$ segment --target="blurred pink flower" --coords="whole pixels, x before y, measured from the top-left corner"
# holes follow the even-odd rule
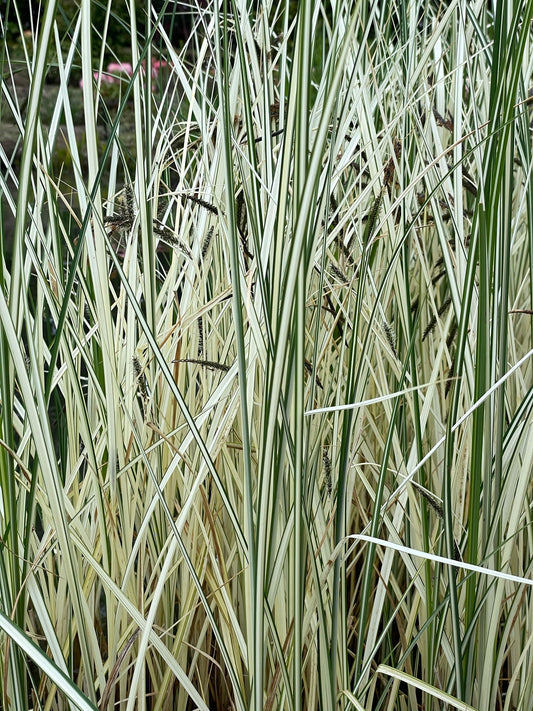
[[[116,63],[109,63],[106,70],[110,73],[124,73],[130,76],[133,74],[133,69],[131,63],[125,63],[120,62]]]
[[[104,73],[100,74],[98,71],[94,71],[93,74],[94,79],[97,83],[99,81],[102,83],[112,84],[116,80],[108,74]],[[83,88],[84,82],[83,84],[83,79],[80,79],[79,84],[80,88]]]
[[[112,62],[107,65],[107,72],[102,72],[94,71],[93,76],[96,82],[103,84],[119,84],[122,80],[119,74],[125,74],[128,76],[133,76],[133,68],[130,62]],[[151,75],[152,79],[156,79],[163,68],[168,66],[166,60],[152,58]],[[146,74],[146,60],[142,61],[142,73]],[[79,82],[80,88],[83,88],[83,78]],[[155,90],[156,86],[152,84],[152,90]]]
[[[163,60],[152,59],[152,77],[156,79],[162,69],[167,66],[167,62]]]

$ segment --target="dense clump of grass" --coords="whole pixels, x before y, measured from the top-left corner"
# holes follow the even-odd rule
[[[90,0],[83,0],[67,29],[55,23],[62,6],[52,0],[29,33],[19,22],[21,55],[2,45],[1,121],[18,127],[19,144],[0,158],[2,255],[0,299],[0,617],[1,707],[9,708],[284,710],[463,708],[529,711],[532,703],[532,427],[533,198],[529,100],[533,3],[387,3],[192,3],[192,32],[182,49],[173,47],[164,21],[148,4],[141,23],[135,3],[130,3],[131,70],[111,97],[101,73],[113,51],[105,24],[95,26]],[[41,97],[51,66],[58,77],[49,124],[40,120]],[[154,60],[167,62],[168,82],[146,75]],[[25,108],[14,87],[23,73],[31,80]],[[73,118],[74,101],[83,101],[83,142]],[[58,157],[67,145],[70,173]],[[104,48],[95,66],[93,45]]]

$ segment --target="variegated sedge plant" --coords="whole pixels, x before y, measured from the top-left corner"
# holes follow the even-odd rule
[[[124,15],[109,1],[101,23],[90,0],[73,5],[51,0],[28,31],[17,5],[8,5],[2,24],[0,121],[17,132],[17,142],[0,152],[2,270],[0,296],[0,687],[2,708],[287,711],[458,709],[526,711],[532,706],[532,357],[533,263],[530,112],[532,2],[320,2],[213,2],[128,4],[129,57],[116,55],[113,38]],[[179,48],[173,44],[169,28],[186,12],[191,29]],[[108,62],[125,66],[110,96],[101,83]],[[155,63],[167,72],[155,82],[142,69]],[[28,78],[27,106],[14,88]]]

